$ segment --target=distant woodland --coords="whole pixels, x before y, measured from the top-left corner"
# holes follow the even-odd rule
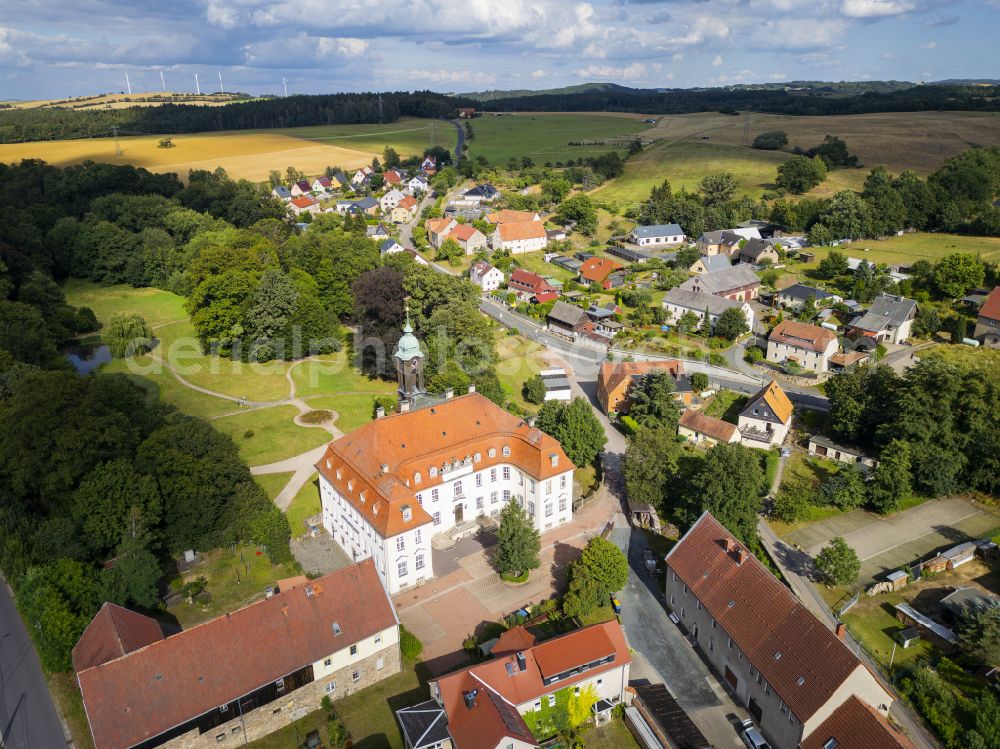
[[[121,134],[163,134],[359,123],[393,122],[404,116],[440,118],[455,116],[456,108],[466,106],[495,111],[607,111],[664,114],[720,111],[737,115],[739,110],[794,115],[831,115],[932,110],[1000,111],[1000,86],[968,85],[929,85],[858,93],[812,89],[804,91],[765,88],[648,90],[611,86],[584,92],[569,91],[498,98],[485,102],[426,91],[414,92],[335,94],[264,99],[213,107],[179,104],[111,110],[85,111],[42,109],[0,111],[0,143],[107,136],[116,126]]]

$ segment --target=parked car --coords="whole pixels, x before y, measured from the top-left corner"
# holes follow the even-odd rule
[[[745,745],[750,749],[771,749],[770,745],[764,738],[751,719],[742,720],[740,735]]]

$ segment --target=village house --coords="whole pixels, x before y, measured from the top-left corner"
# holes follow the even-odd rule
[[[581,333],[594,328],[586,312],[581,308],[558,299],[546,317],[549,331],[575,340]]]
[[[517,223],[529,221],[540,221],[540,217],[537,212],[529,211],[523,211],[508,209],[500,209],[502,210],[489,213],[486,217],[486,221],[491,224],[496,225],[507,223]]]
[[[486,236],[471,224],[457,224],[447,235],[445,239],[453,239],[464,250],[466,255],[471,255],[481,250],[487,249],[488,241]]]
[[[436,159],[432,156],[425,156],[420,166],[420,170],[426,172],[436,172],[437,166]]]
[[[842,704],[807,737],[801,743],[800,749],[916,749],[911,740],[884,717],[875,707],[852,695]]]
[[[766,359],[770,362],[777,364],[789,361],[793,362],[807,372],[819,373],[827,371],[830,357],[836,353],[839,347],[837,335],[828,329],[791,320],[784,320],[773,329],[768,339]]]
[[[682,244],[686,239],[682,229],[677,223],[663,225],[635,226],[627,237],[628,242],[635,245],[646,247],[652,247]]]
[[[405,248],[392,238],[388,238],[381,241],[379,245],[381,256],[403,252]]]
[[[285,202],[291,201],[292,195],[289,189],[280,185],[273,188],[271,192],[272,196]]]
[[[306,213],[317,215],[321,210],[320,203],[310,195],[301,195],[291,199],[288,204],[288,208],[294,215],[299,216]]]
[[[547,245],[547,236],[543,222],[537,220],[525,221],[498,224],[491,238],[491,245],[494,250],[503,249],[507,250],[514,254],[522,254],[534,251],[543,250]]]
[[[366,236],[371,239],[382,240],[388,238],[390,235],[388,228],[380,222],[378,224],[366,226]]]
[[[317,710],[323,697],[338,700],[400,672],[399,621],[371,559],[312,580],[283,582],[276,594],[165,638],[156,620],[106,603],[83,634],[73,652],[74,666],[95,749],[127,749],[140,746],[192,749],[245,744],[292,723],[298,715]]]
[[[615,706],[624,702],[629,679],[631,655],[622,627],[617,620],[591,625],[535,644],[535,635],[519,626],[504,632],[494,646],[492,659],[430,681],[430,700],[396,712],[408,749],[530,749],[540,746],[524,719],[526,715],[553,707],[562,698],[592,689],[598,700],[592,709],[599,721],[606,721]]]
[[[880,343],[888,343],[897,344],[902,343],[910,337],[913,322],[916,316],[917,305],[914,300],[899,296],[882,294],[874,300],[866,313],[850,322],[847,328],[847,336],[853,340],[868,339],[876,346]]]
[[[331,180],[332,186],[336,189],[345,189],[349,187],[351,183],[349,178],[341,171],[337,171],[332,175]]]
[[[840,299],[835,294],[816,287],[797,283],[777,291],[774,298],[774,303],[786,309],[799,311],[811,296],[817,307],[822,303],[832,299]]]
[[[871,470],[878,466],[878,461],[861,450],[840,445],[822,435],[810,435],[808,442],[808,454],[833,460],[847,464],[855,465],[866,471]]]
[[[595,284],[604,289],[610,289],[622,285],[623,277],[619,272],[625,268],[619,263],[608,258],[592,257],[584,261],[579,270],[579,282],[584,285]]]
[[[429,184],[425,174],[416,174],[405,183],[407,192],[411,195],[425,194],[429,189]]]
[[[462,197],[465,202],[474,205],[480,205],[483,203],[491,203],[499,197],[500,193],[495,187],[487,183],[482,183],[464,192]]]
[[[740,242],[752,239],[761,239],[761,234],[755,226],[748,228],[737,228],[707,232],[700,235],[696,241],[697,250],[702,254],[710,256],[720,254],[732,255],[739,247]]]
[[[781,258],[776,249],[769,243],[761,239],[753,238],[747,240],[738,248],[738,261],[752,265],[760,265],[768,263],[775,264],[779,262]]]
[[[331,179],[324,176],[323,177],[319,177],[313,180],[311,187],[313,192],[327,192],[333,188],[333,183]]]
[[[397,367],[400,413],[381,417],[330,443],[318,464],[323,527],[352,561],[373,557],[379,576],[390,595],[434,577],[431,549],[432,538],[443,533],[453,538],[476,531],[478,517],[496,517],[507,503],[518,502],[535,528],[542,533],[572,520],[573,465],[557,441],[496,405],[470,387],[470,394],[455,397],[433,398],[426,393],[423,372],[424,355],[408,321],[393,357]]]
[[[456,221],[452,218],[443,217],[445,218],[430,218],[425,221],[424,226],[429,244],[436,249],[440,247],[447,237],[448,233],[458,225]]]
[[[354,201],[352,208],[347,212],[352,213],[358,213],[369,216],[377,216],[379,209],[379,203],[377,199],[371,196],[367,196]]]
[[[665,371],[677,382],[683,374],[683,363],[676,358],[658,361],[636,362],[617,362],[603,361],[599,370],[597,385],[597,400],[606,414],[626,412],[629,404],[629,390],[635,382],[655,372]]]
[[[380,208],[383,214],[389,214],[406,196],[397,189],[390,189],[378,199]]]
[[[415,218],[418,202],[413,196],[404,196],[392,210],[390,219],[395,223],[406,223],[411,221]]]
[[[775,380],[770,383],[749,398],[738,416],[737,423],[742,443],[750,447],[768,449],[783,444],[790,428],[793,410],[793,404]]]
[[[757,297],[760,286],[760,280],[750,265],[741,263],[722,270],[706,273],[689,279],[683,283],[678,288],[719,296],[738,301],[751,301]]]
[[[459,119],[470,119],[476,117],[476,110],[473,108],[458,108],[457,112]]]
[[[693,444],[710,446],[721,443],[725,444],[741,442],[741,437],[736,425],[707,415],[699,411],[691,409],[685,409],[681,414],[678,424],[678,435]]]
[[[385,184],[391,188],[399,186],[403,180],[403,174],[399,171],[395,169],[391,169],[383,172],[382,175]]]
[[[987,297],[979,310],[973,335],[976,340],[980,341],[982,345],[988,348],[1000,348],[1000,286],[994,288]]]
[[[724,270],[732,266],[730,260],[725,254],[715,254],[711,255],[703,255],[689,267],[689,272],[693,273],[697,275]]]
[[[485,261],[479,261],[471,266],[470,271],[470,280],[478,286],[485,292],[496,290],[500,288],[504,281],[504,273]]]
[[[365,166],[355,172],[351,180],[351,184],[356,188],[366,185],[371,175],[375,172],[368,166]]]
[[[739,704],[746,707],[773,749],[796,749],[817,730],[853,695],[884,717],[894,700],[869,669],[854,655],[841,638],[829,630],[730,533],[706,511],[666,556],[665,593],[669,608]]]
[[[662,303],[663,308],[667,311],[667,317],[671,325],[676,325],[683,315],[687,312],[693,313],[697,318],[697,326],[700,326],[707,311],[713,331],[722,313],[731,308],[737,308],[742,312],[747,322],[748,329],[752,330],[754,323],[754,311],[748,303],[706,293],[686,289],[682,286],[671,289],[665,293]]]
[[[508,290],[513,292],[519,301],[530,301],[538,297],[546,297],[551,294],[558,294],[558,290],[543,277],[533,272],[521,268],[517,268],[512,271],[507,284]]]
[[[351,213],[351,209],[355,206],[352,200],[343,199],[341,200],[337,200],[334,205],[334,209],[338,214],[345,215]]]
[[[310,182],[306,180],[301,180],[294,183],[290,190],[291,197],[296,197],[309,195],[312,190],[312,186]]]

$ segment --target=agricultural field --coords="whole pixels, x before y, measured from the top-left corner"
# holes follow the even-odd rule
[[[160,135],[124,137],[118,139],[122,155],[116,155],[114,138],[102,138],[36,142],[0,145],[0,162],[16,162],[22,159],[39,158],[57,166],[65,166],[89,160],[115,164],[130,164],[161,173],[174,172],[184,179],[190,170],[213,170],[220,166],[232,177],[260,181],[266,180],[271,170],[284,171],[287,166],[293,166],[310,175],[320,174],[329,166],[353,169],[370,163],[375,156],[381,158],[385,145],[392,146],[403,156],[423,152],[429,143],[429,121],[410,118],[388,125],[337,125],[276,130],[236,131],[171,135],[173,148],[159,148]],[[454,148],[455,132],[451,125],[439,122],[435,128],[435,140]]]
[[[650,126],[637,115],[625,117],[592,113],[554,114],[524,113],[513,115],[497,116],[487,115],[472,120],[473,140],[467,140],[470,156],[475,157],[484,156],[492,165],[505,165],[510,158],[530,157],[537,163],[577,160],[583,157],[600,155],[616,149],[624,155],[629,136],[648,130]],[[617,139],[622,144],[617,148],[608,145],[570,146],[570,142],[595,140],[598,139]]]
[[[996,262],[1000,259],[1000,238],[967,236],[939,233],[928,233],[919,232],[880,240],[863,240],[837,248],[821,247],[808,249],[817,256],[813,263],[793,266],[797,269],[807,270],[817,265],[834,248],[846,255],[864,259],[873,263],[909,265],[919,260],[927,260],[933,263],[951,253],[968,253],[979,255],[983,261]]]
[[[129,108],[139,106],[159,106],[165,103],[179,103],[204,106],[219,106],[247,99],[233,94],[212,93],[198,94],[187,92],[170,92],[154,91],[130,94],[122,93],[107,93],[90,96],[72,97],[64,99],[36,100],[12,100],[0,101],[0,105],[6,105],[11,108],[20,109],[48,109],[53,108],[81,110]]]

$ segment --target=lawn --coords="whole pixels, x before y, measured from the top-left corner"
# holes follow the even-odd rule
[[[263,489],[269,498],[273,501],[292,477],[294,473],[289,472],[285,473],[280,473],[256,475],[254,479],[259,486]]]
[[[116,155],[114,139],[108,138],[44,141],[0,145],[0,163],[38,158],[60,167],[90,161],[114,164],[129,164],[161,173],[173,172],[185,180],[191,169],[212,171],[221,166],[231,177],[260,181],[267,180],[269,171],[276,169],[283,172],[289,164],[310,175],[321,174],[329,164],[351,170],[370,163],[374,156],[382,157],[382,146],[374,153],[349,140],[314,141],[288,135],[286,131],[227,131],[207,133],[171,134],[173,148],[158,148],[161,134],[118,138],[122,154]]]
[[[65,720],[69,727],[76,749],[95,749],[81,695],[73,672],[49,672],[43,670],[45,678],[59,713]]]
[[[318,474],[313,474],[292,500],[285,513],[292,531],[293,538],[305,533],[305,522],[308,518],[318,514],[321,510],[321,506],[318,481]]]
[[[990,369],[995,373],[1000,371],[1000,350],[980,348],[963,345],[946,345],[942,344],[917,352],[917,356],[921,358],[941,358],[948,361],[965,365],[974,364]]]
[[[514,256],[514,259],[518,266],[538,274],[545,277],[551,277],[561,282],[575,278],[576,274],[544,260],[544,252],[533,252]]]
[[[611,116],[595,113],[553,114],[526,113],[499,117],[488,114],[472,122],[474,138],[469,142],[469,155],[474,158],[482,155],[493,165],[505,165],[510,158],[530,157],[537,164],[564,162],[602,154],[615,149],[624,155],[630,136],[650,128],[639,118]],[[613,139],[616,143],[604,145],[570,146],[571,142],[599,140]]]
[[[616,618],[613,608],[609,605],[605,605],[597,608],[585,615],[580,617],[581,628],[595,624],[598,624],[610,621]]]
[[[337,427],[344,433],[349,433],[372,420],[376,394],[362,394],[342,394],[308,397],[307,404],[314,409],[326,409],[335,411],[338,415],[334,422]],[[394,391],[386,395],[395,395]]]
[[[128,313],[137,313],[143,316],[147,323],[154,329],[163,324],[187,319],[187,313],[184,307],[186,299],[170,292],[149,288],[135,288],[125,285],[115,285],[111,286],[75,279],[69,279],[62,285],[69,304],[75,306],[86,306],[93,310],[99,321],[106,323],[113,314]]]
[[[547,348],[520,335],[510,336],[502,329],[496,333],[496,345],[499,358],[497,366],[497,373],[508,397],[522,408],[532,412],[536,411],[540,406],[527,403],[522,397],[522,386],[527,379],[549,367],[546,356]]]
[[[204,554],[201,563],[170,582],[171,590],[179,590],[183,583],[201,577],[207,578],[207,590],[211,597],[209,602],[190,604],[185,600],[180,600],[168,607],[167,612],[174,616],[182,627],[186,629],[194,625],[235,610],[264,597],[266,586],[275,584],[278,580],[301,574],[301,569],[295,561],[275,566],[259,547],[248,545],[215,549]]]
[[[425,680],[418,676],[418,670],[423,670],[421,665],[403,660],[401,672],[370,687],[334,703],[334,709],[349,730],[355,746],[362,746],[366,749],[404,749],[404,743],[395,715],[395,710],[427,700],[431,697]]]
[[[382,394],[395,392],[395,384],[389,381],[370,378],[355,369],[350,360],[352,353],[350,347],[345,346],[340,351],[330,355],[320,357],[316,360],[304,361],[293,366],[292,371],[292,378],[295,384],[295,392],[298,397],[305,397],[338,393],[369,393]]]
[[[749,397],[733,391],[724,389],[717,392],[703,410],[706,415],[721,419],[733,424],[738,424],[738,416]]]
[[[306,738],[311,732],[318,731],[323,747],[327,747],[328,721],[325,711],[321,709],[317,709],[281,729],[249,743],[244,745],[250,749],[301,749],[305,746]]]
[[[599,727],[593,727],[583,735],[584,744],[587,749],[639,749],[639,745],[623,721],[616,719]]]
[[[946,255],[959,252],[977,254],[985,261],[995,262],[1000,260],[1000,238],[965,236],[950,234],[917,232],[880,240],[864,240],[836,248],[817,247],[809,249],[817,255],[814,263],[793,266],[797,270],[814,268],[834,248],[846,255],[863,259],[876,264],[909,265],[919,260],[936,262]]]
[[[246,413],[214,419],[211,423],[215,428],[231,437],[239,449],[241,458],[250,466],[267,464],[297,455],[330,441],[331,435],[327,430],[320,427],[302,427],[294,423],[293,419],[298,413],[298,409],[290,405],[246,411]]]

